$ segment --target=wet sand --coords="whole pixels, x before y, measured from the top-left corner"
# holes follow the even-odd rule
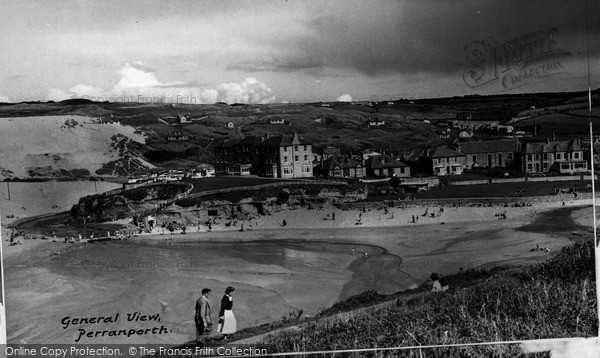
[[[84,339],[85,343],[123,342],[136,343],[182,343],[194,338],[193,314],[195,301],[204,286],[213,290],[210,302],[216,320],[220,298],[226,286],[235,285],[234,308],[240,328],[277,320],[292,311],[301,309],[307,314],[313,314],[341,299],[368,289],[388,294],[425,282],[431,272],[446,274],[469,268],[492,267],[493,263],[514,264],[537,262],[548,258],[547,253],[530,251],[536,244],[556,250],[571,243],[566,234],[542,233],[519,230],[549,208],[539,207],[512,211],[508,220],[498,220],[492,214],[502,208],[456,208],[446,210],[447,217],[417,225],[357,226],[313,228],[310,224],[311,215],[323,215],[314,211],[294,211],[295,227],[271,228],[243,232],[223,231],[177,234],[174,246],[167,242],[166,235],[145,235],[130,241],[101,242],[87,245],[58,243],[30,239],[21,246],[7,247],[4,241],[6,271],[8,339],[12,343],[74,343],[80,328],[91,330],[146,328],[163,325],[170,330],[167,334],[134,336],[130,338],[100,337]],[[119,322],[62,328],[61,321],[65,316],[76,317],[111,316],[118,313],[121,318]],[[160,314],[161,322],[130,323],[123,319],[126,313],[138,311],[144,314]],[[478,220],[468,220],[474,211],[484,213]],[[307,228],[297,227],[300,217],[307,221]],[[279,218],[268,217],[261,225],[268,228],[268,219],[276,223]],[[379,214],[373,212],[363,215],[363,219]],[[354,211],[337,215],[355,216]]]

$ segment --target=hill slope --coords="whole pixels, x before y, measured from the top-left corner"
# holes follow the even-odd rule
[[[594,265],[594,251],[592,243],[584,243],[565,248],[548,262],[529,267],[510,269],[496,274],[481,283],[469,288],[447,292],[426,294],[397,305],[388,306],[366,312],[358,311],[339,315],[336,319],[312,323],[299,330],[276,333],[263,342],[270,352],[312,351],[372,347],[386,347],[460,343],[492,341],[595,336],[597,331]],[[423,351],[423,357],[468,356],[517,356],[520,350],[515,346],[491,346],[485,347],[434,349]]]

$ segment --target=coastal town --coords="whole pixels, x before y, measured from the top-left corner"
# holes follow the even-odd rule
[[[227,357],[308,356],[356,358],[419,357],[597,357],[599,344],[600,252],[597,236],[600,157],[599,2],[441,1],[256,1],[67,1],[53,2],[11,1],[1,5],[0,105],[0,351],[7,356]]]

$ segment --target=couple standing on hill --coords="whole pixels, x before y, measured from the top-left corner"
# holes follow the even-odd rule
[[[195,319],[197,338],[196,336],[197,342],[201,342],[202,337],[205,333],[209,334],[212,329],[212,322],[210,305],[208,301],[208,296],[211,290],[207,288],[205,288],[201,291],[202,295],[196,302],[195,312]],[[231,294],[235,289],[230,286],[225,289],[225,295],[222,297],[217,331],[223,335],[226,340],[229,335],[236,332],[236,320],[232,310],[233,304],[233,299]]]

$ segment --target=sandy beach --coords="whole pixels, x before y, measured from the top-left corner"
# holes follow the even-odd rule
[[[549,248],[551,253],[571,243],[568,233],[539,233],[518,229],[532,223],[539,214],[562,207],[557,203],[545,203],[528,207],[447,207],[435,218],[422,216],[425,210],[439,212],[439,208],[418,207],[409,209],[392,208],[386,215],[383,210],[359,211],[342,211],[331,206],[321,210],[287,210],[247,222],[244,231],[221,224],[213,226],[213,232],[190,227],[186,234],[174,233],[174,243],[158,231],[154,234],[136,236],[134,240],[68,244],[46,240],[22,240],[22,245],[11,246],[3,239],[7,299],[8,341],[12,343],[72,343],[77,339],[84,343],[182,343],[194,338],[194,303],[204,286],[213,290],[210,300],[216,320],[220,298],[228,285],[236,286],[234,306],[239,329],[276,320],[298,309],[311,316],[341,299],[368,289],[391,293],[424,283],[431,272],[446,274],[469,268],[488,268],[498,264],[519,264],[537,262],[548,258],[549,253],[530,250],[537,245]],[[86,333],[106,330],[145,329],[164,326],[168,333],[135,335],[130,337],[79,337],[82,329]],[[65,326],[61,322],[67,317],[113,317],[118,314],[117,322]],[[129,322],[124,317],[133,312],[160,316],[160,322]],[[574,210],[573,217],[583,225],[587,210]],[[507,220],[501,220],[496,215],[507,210]],[[419,215],[419,223],[412,223],[412,215]]]

